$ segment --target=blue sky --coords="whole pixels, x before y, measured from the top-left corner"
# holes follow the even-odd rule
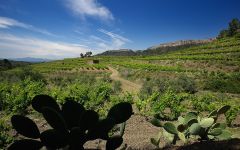
[[[229,21],[233,18],[240,18],[240,0],[0,0],[0,58],[33,57],[49,58],[53,59],[71,57],[78,57],[81,52],[83,53],[90,50],[95,54],[106,50],[113,49],[128,48],[136,50],[144,49],[157,44],[179,40],[215,38],[220,30],[227,27]]]

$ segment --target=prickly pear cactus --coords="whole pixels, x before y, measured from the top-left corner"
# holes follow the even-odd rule
[[[198,116],[197,122],[193,123],[189,128],[189,131],[190,135],[196,135],[200,137],[200,140],[212,140],[217,139],[219,140],[228,139],[232,136],[230,132],[226,130],[226,123],[218,123],[216,122],[219,115],[221,114],[225,114],[230,108],[231,107],[227,105],[222,107],[217,110],[212,111],[208,116],[209,117],[202,118]]]
[[[164,124],[158,119],[154,118],[150,121],[154,126],[164,128],[159,133],[159,135],[164,135],[164,137],[169,143],[174,144],[175,144],[177,140],[180,140],[187,144],[189,138],[192,136],[196,136],[200,137],[200,140],[213,140],[217,139],[220,140],[229,139],[233,136],[232,135],[229,131],[226,130],[226,123],[216,123],[217,119],[220,114],[225,114],[230,108],[231,107],[227,105],[222,107],[217,110],[212,111],[208,116],[208,117],[201,118],[198,114],[194,112],[191,112],[187,113],[183,118],[182,116],[178,117],[178,122],[175,124],[168,122]],[[160,136],[156,137],[158,138],[151,138],[151,143],[159,148],[160,138]]]
[[[125,122],[130,118],[133,113],[131,104],[124,102],[118,104],[112,107],[109,112],[107,118],[100,120],[98,113],[92,110],[87,110],[80,104],[74,101],[70,100],[66,101],[63,105],[61,109],[54,99],[47,95],[38,95],[33,98],[32,105],[33,109],[42,114],[45,119],[52,128],[41,133],[40,132],[36,124],[32,120],[28,118],[23,116],[17,115],[12,116],[11,120],[13,128],[20,134],[30,139],[25,139],[17,141],[10,145],[9,150],[24,149],[28,148],[32,150],[38,150],[44,146],[50,149],[58,149],[63,148],[73,150],[79,150],[84,149],[83,145],[89,140],[102,139],[107,141],[106,148],[108,150],[112,150],[118,148],[122,144],[123,140],[122,136],[123,136],[125,128]],[[109,132],[115,125],[123,122],[120,135],[109,136]]]

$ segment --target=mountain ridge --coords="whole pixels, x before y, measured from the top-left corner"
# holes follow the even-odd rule
[[[17,61],[28,62],[34,63],[45,62],[53,61],[53,60],[41,58],[28,57],[24,57],[22,58],[9,58],[9,60]]]
[[[99,54],[96,55],[99,56],[127,56],[144,55],[149,55],[162,54],[167,52],[179,50],[183,48],[186,48],[192,46],[201,45],[209,43],[215,40],[215,38],[209,38],[211,39],[195,40],[181,40],[173,42],[162,43],[158,45],[154,46],[152,46],[144,50],[137,50],[135,51],[131,49],[126,49],[112,50],[108,50]]]

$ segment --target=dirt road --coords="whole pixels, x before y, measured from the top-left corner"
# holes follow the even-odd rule
[[[133,94],[137,94],[140,90],[141,89],[141,85],[135,83],[125,79],[121,77],[120,76],[119,72],[115,69],[111,67],[109,67],[109,70],[113,73],[110,76],[111,79],[116,81],[120,81],[122,85],[122,89],[124,92],[128,92]]]
[[[135,106],[134,107],[133,105],[135,114],[127,121],[127,123],[124,136],[123,135],[124,140],[124,144],[126,144],[128,148],[137,149],[154,149],[154,146],[150,143],[150,139],[151,137],[155,137],[159,130],[159,129],[155,127],[148,122],[144,116],[139,115]],[[109,67],[109,69],[112,73],[110,77],[112,80],[119,81],[121,82],[123,91],[125,92],[129,92],[134,95],[135,98],[137,98],[137,94],[140,90],[141,89],[141,85],[122,78],[117,70],[111,67]]]

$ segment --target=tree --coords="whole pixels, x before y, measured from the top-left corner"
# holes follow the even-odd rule
[[[217,38],[219,39],[227,37],[229,35],[229,31],[225,29],[223,30],[221,30]]]
[[[228,29],[225,29],[220,32],[217,38],[220,39],[225,37],[229,37],[238,36],[239,33],[240,35],[240,22],[236,17],[234,20],[233,18],[231,22],[229,22],[229,24]]]
[[[229,36],[233,36],[237,34],[238,29],[240,29],[240,21],[236,18],[232,20],[229,24],[229,29],[228,27],[229,35]]]
[[[3,65],[8,69],[11,69],[12,68],[12,64],[11,63],[8,59],[4,59],[3,61]]]
[[[91,50],[90,52],[86,52],[85,57],[91,57],[92,54]]]
[[[80,57],[83,58],[84,58],[84,54],[82,53],[80,53]]]
[[[81,59],[82,58],[87,57],[91,57],[92,53],[91,51],[87,52],[85,54],[81,53],[80,54]]]

